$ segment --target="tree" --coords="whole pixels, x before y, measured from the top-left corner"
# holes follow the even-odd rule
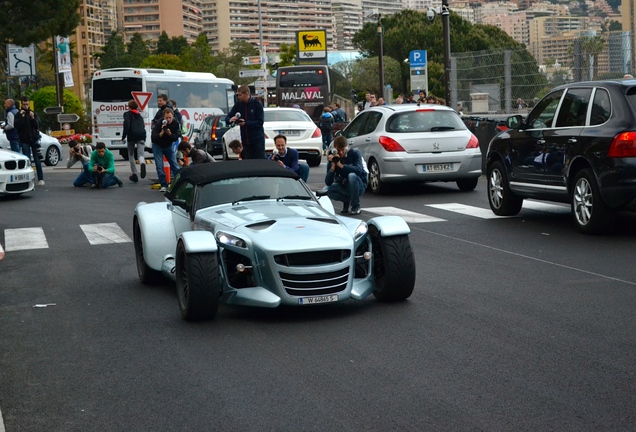
[[[279,52],[280,54],[280,61],[278,66],[292,66],[296,65],[296,50],[297,48],[295,43],[288,45],[285,43],[281,43]]]
[[[165,31],[162,32],[157,41],[157,45],[156,50],[154,54],[172,54],[172,46],[171,41],[169,37]]]
[[[189,46],[187,39],[183,36],[176,36],[171,38],[171,50],[172,48],[171,54],[179,56],[183,55]]]
[[[103,69],[129,66],[129,62],[125,44],[121,35],[119,35],[117,31],[113,31],[111,35],[99,56],[100,60],[100,67]]]
[[[581,51],[582,49],[582,62],[583,66],[592,70],[591,76],[588,78],[594,80],[598,79],[598,65],[597,63],[598,55],[603,52],[605,43],[602,37],[597,35],[592,37],[586,37],[582,38]]]
[[[150,52],[145,41],[144,41],[140,33],[134,33],[131,38],[130,42],[127,44],[128,66],[131,67],[139,67],[142,63],[150,54]]]
[[[151,55],[146,58],[139,67],[144,68],[170,69],[179,70],[185,70],[183,62],[181,58],[175,55],[171,54],[160,54],[158,55]]]
[[[79,8],[82,0],[38,0],[22,1],[2,1],[2,12],[0,16],[0,40],[3,44],[9,42],[22,46],[27,46],[33,43],[37,44],[50,39],[55,35],[68,36],[75,30],[80,21]]]
[[[371,57],[355,62],[352,72],[353,79],[351,83],[354,88],[366,90],[381,96],[383,93],[380,88],[379,81],[378,57]],[[398,93],[403,91],[400,64],[393,58],[386,56],[384,58],[384,73],[385,83],[391,84],[393,89]],[[348,96],[350,88],[345,91],[340,90],[339,94]]]
[[[185,68],[189,71],[202,72],[211,72],[213,67],[212,56],[212,51],[207,39],[206,33],[200,33],[195,41],[184,54],[182,57]]]

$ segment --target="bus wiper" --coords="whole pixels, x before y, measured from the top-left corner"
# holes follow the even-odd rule
[[[312,198],[306,195],[288,195],[286,196],[285,196],[277,198],[277,202],[278,201],[286,199],[292,199],[307,200],[311,200]]]
[[[261,200],[265,199],[269,199],[271,197],[268,195],[252,195],[254,196],[245,197],[243,198],[232,202],[232,205],[235,205],[240,202],[246,201]]]
[[[434,127],[431,127],[430,131],[443,131],[450,130],[454,130],[457,128],[450,126],[438,126]]]

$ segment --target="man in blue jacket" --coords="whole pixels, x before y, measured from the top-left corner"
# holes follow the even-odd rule
[[[21,150],[21,145],[17,129],[15,127],[15,119],[19,112],[15,105],[14,99],[7,99],[4,104],[6,112],[5,123],[3,127],[6,137],[9,142],[11,150],[19,153]]]
[[[331,200],[343,202],[343,208],[340,214],[348,214],[357,215],[361,213],[360,202],[360,197],[366,189],[368,180],[368,175],[365,169],[362,157],[359,151],[355,148],[349,149],[346,140],[343,136],[339,136],[334,139],[333,144],[337,154],[328,154],[327,172],[325,179],[325,183],[328,187],[328,195]],[[349,214],[349,207],[351,204],[351,211]]]
[[[226,122],[232,123],[236,123],[240,128],[241,139],[243,148],[242,155],[242,159],[266,159],[265,148],[265,136],[263,127],[264,119],[264,112],[262,104],[256,98],[252,97],[248,86],[239,86],[237,93],[238,102],[235,104],[226,117]]]

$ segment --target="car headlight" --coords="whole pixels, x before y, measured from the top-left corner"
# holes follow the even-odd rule
[[[354,234],[354,238],[357,239],[366,234],[368,230],[368,226],[366,222],[362,221],[358,226],[355,231]]]
[[[233,246],[246,249],[247,247],[246,242],[240,238],[220,231],[216,233],[216,237],[217,241],[221,243],[229,246]]]

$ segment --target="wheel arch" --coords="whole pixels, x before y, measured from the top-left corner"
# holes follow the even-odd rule
[[[144,246],[144,256],[147,266],[154,270],[161,270],[162,264],[165,256],[174,254],[176,247],[176,238],[171,214],[167,207],[167,202],[159,202],[157,203],[139,203],[135,210],[135,215],[133,220],[138,222]]]
[[[193,253],[217,253],[218,248],[214,234],[209,231],[190,231],[184,232],[179,236],[179,242],[183,243],[186,253],[190,254]]]
[[[398,216],[379,216],[371,219],[367,222],[368,225],[376,228],[381,237],[386,237],[400,235],[410,235],[410,228],[404,219]]]
[[[587,168],[591,169],[593,173],[598,185],[600,180],[596,177],[596,172],[594,171],[590,162],[583,157],[576,157],[570,164],[568,168],[567,177],[567,184],[568,194],[572,194],[573,183],[575,178],[580,171]]]

